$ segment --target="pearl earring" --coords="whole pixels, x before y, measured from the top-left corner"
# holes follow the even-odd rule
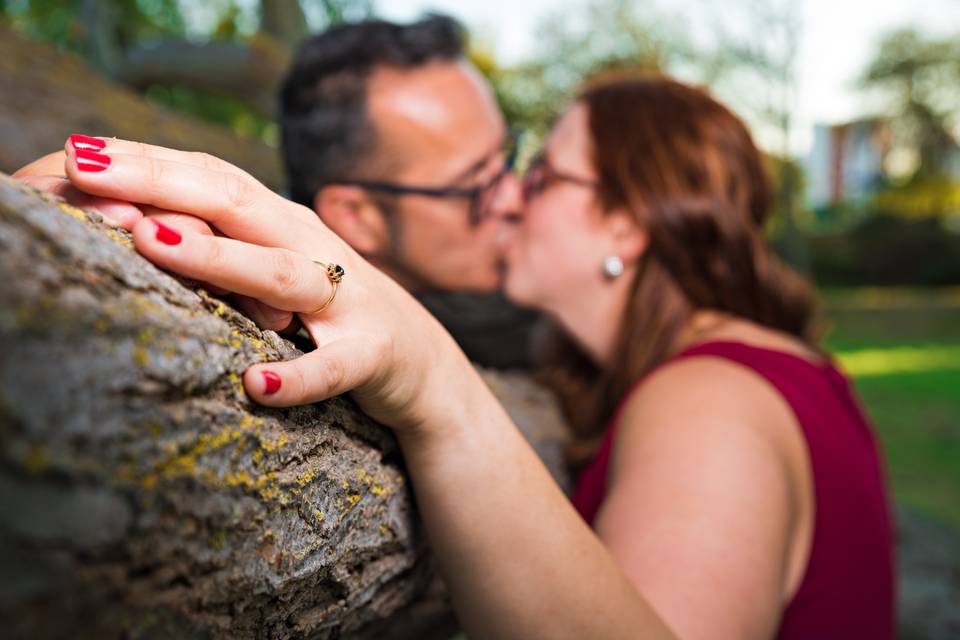
[[[610,279],[615,279],[623,273],[624,269],[624,264],[621,258],[615,255],[607,256],[603,261],[603,273]]]

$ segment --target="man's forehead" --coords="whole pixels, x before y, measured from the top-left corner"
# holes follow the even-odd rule
[[[490,144],[498,139],[505,127],[490,86],[467,61],[454,62],[434,62],[411,69],[384,67],[378,68],[371,77],[368,87],[367,104],[371,119],[378,128],[378,134],[386,144],[397,147],[396,151],[405,152],[420,148],[430,153],[451,154],[451,163],[457,160],[456,156],[486,151]]]

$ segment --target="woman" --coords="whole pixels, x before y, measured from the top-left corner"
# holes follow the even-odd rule
[[[590,408],[576,423],[583,441],[604,433],[599,450],[581,477],[573,502],[618,558],[629,559],[642,587],[676,579],[661,550],[671,544],[703,550],[672,559],[696,566],[701,578],[661,590],[666,606],[682,607],[684,597],[705,599],[718,584],[737,590],[754,613],[766,597],[766,611],[775,611],[780,637],[891,637],[893,590],[890,524],[877,450],[845,379],[823,357],[812,339],[812,296],[809,286],[775,259],[763,235],[771,201],[761,157],[740,120],[703,92],[668,80],[647,78],[602,83],[585,91],[554,130],[546,150],[527,177],[525,218],[508,250],[507,294],[515,301],[547,309],[583,349],[599,383],[581,385],[577,402]],[[747,584],[725,578],[743,562],[780,558],[779,568],[752,563],[742,581],[766,580],[766,589],[751,593]],[[739,542],[760,553],[720,561],[717,546]],[[717,637],[715,623],[703,621],[702,635]],[[748,465],[734,473],[722,468],[728,464]],[[607,428],[596,418],[617,415]],[[763,632],[768,637],[776,628],[769,619]],[[737,637],[755,635],[744,625]]]
[[[820,354],[810,339],[810,297],[803,283],[775,260],[762,237],[769,199],[760,155],[740,121],[703,92],[665,79],[633,77],[589,88],[561,118],[525,182],[526,208],[506,249],[508,294],[517,301],[542,307],[557,319],[599,374],[583,436],[603,434],[602,444],[581,479],[571,507],[452,340],[418,304],[321,225],[310,211],[277,197],[234,167],[207,157],[118,141],[100,141],[95,155],[67,146],[66,171],[72,183],[88,194],[190,213],[230,237],[219,238],[181,216],[143,218],[132,228],[136,248],[158,265],[282,310],[296,311],[319,349],[297,360],[254,365],[243,376],[250,397],[270,407],[302,404],[350,391],[366,412],[395,430],[412,477],[417,499],[461,623],[470,637],[565,638],[890,638],[893,634],[890,524],[878,457],[871,435],[842,376]],[[341,283],[331,263],[346,270]]]

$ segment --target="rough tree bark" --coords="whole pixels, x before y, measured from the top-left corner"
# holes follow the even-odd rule
[[[129,235],[100,225],[96,216],[50,200],[0,175],[0,582],[0,611],[6,637],[220,637],[243,638],[442,637],[451,620],[417,518],[398,448],[389,432],[363,416],[349,399],[338,398],[312,406],[280,411],[255,406],[245,397],[239,375],[252,362],[294,357],[298,349],[272,332],[262,332],[231,307],[155,268],[130,248]],[[558,476],[561,432],[557,415],[536,389],[509,378],[494,385]]]

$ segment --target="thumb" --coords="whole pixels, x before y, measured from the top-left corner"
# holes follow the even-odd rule
[[[140,209],[131,203],[113,199],[89,195],[79,190],[63,177],[56,175],[22,175],[18,180],[36,189],[50,193],[61,197],[70,205],[81,208],[94,210],[100,214],[106,224],[130,230],[143,215]]]

